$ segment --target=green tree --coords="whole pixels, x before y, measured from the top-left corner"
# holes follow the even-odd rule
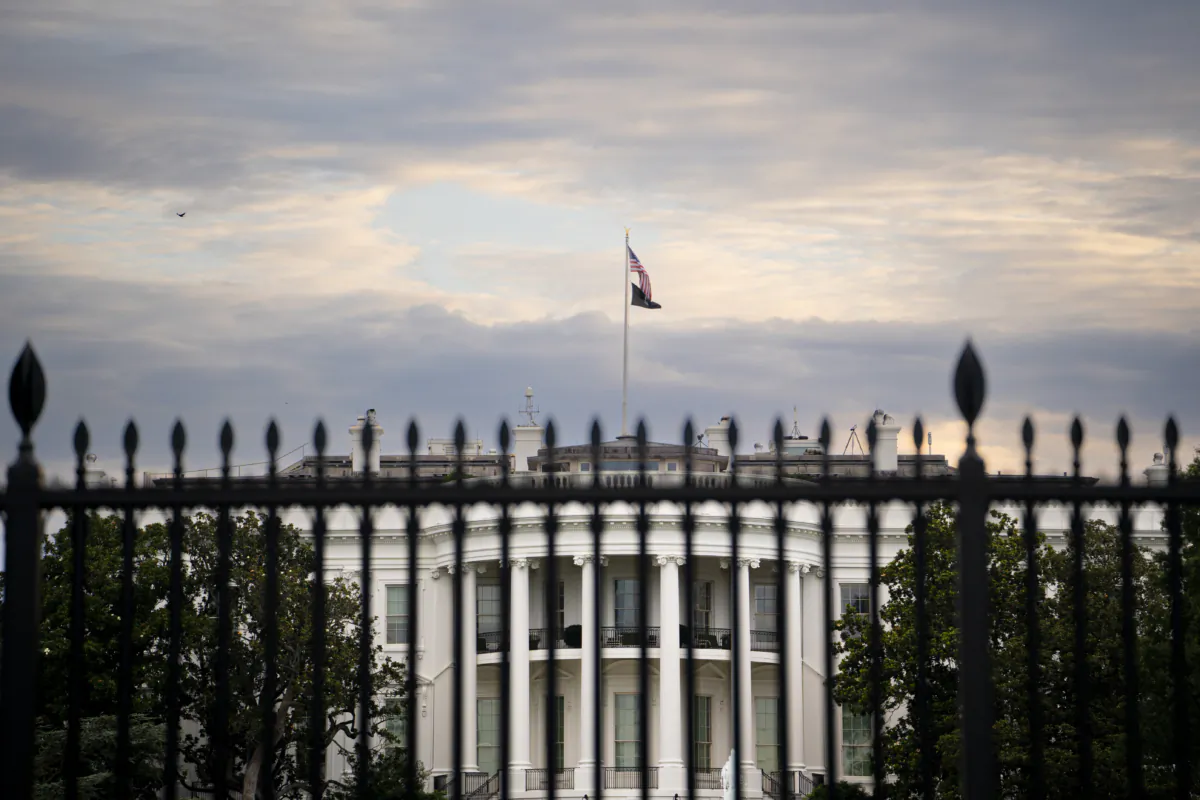
[[[1028,788],[1030,753],[1025,547],[1021,529],[1014,518],[994,512],[987,523],[991,613],[988,621],[994,698],[993,735],[1002,796],[1021,796]],[[1120,536],[1114,527],[1095,520],[1084,523],[1084,560],[1090,709],[1097,798],[1126,796],[1125,754],[1124,661],[1121,604]],[[1042,593],[1038,615],[1041,631],[1039,699],[1043,723],[1045,777],[1052,796],[1067,796],[1077,790],[1078,761],[1075,711],[1078,688],[1075,681],[1074,544],[1055,552],[1039,535],[1036,547]],[[927,512],[927,616],[930,634],[928,667],[933,748],[930,754],[938,796],[958,797],[960,737],[957,700],[959,634],[956,617],[956,519],[950,507],[938,504]],[[896,778],[895,797],[919,792],[920,745],[916,725],[916,576],[913,532],[909,527],[910,547],[881,569],[881,582],[888,592],[888,602],[881,606],[883,671],[882,703],[889,720],[883,736],[884,772]],[[847,614],[839,624],[844,636],[836,649],[845,656],[834,684],[838,703],[870,708],[869,618]],[[1152,608],[1154,568],[1140,550],[1133,559],[1137,631],[1145,631]]]
[[[118,797],[114,780],[113,768],[116,758],[117,722],[115,716],[82,718],[80,730],[80,771],[78,786],[80,800],[99,800]],[[134,714],[130,720],[131,778],[132,790],[129,796],[143,800],[153,800],[161,795],[162,779],[162,761],[165,745],[165,725],[144,714]],[[67,735],[65,725],[38,729],[39,744],[35,765],[35,800],[57,800],[65,796],[65,752]]]
[[[315,582],[312,548],[293,525],[280,525],[278,555],[278,677],[274,697],[264,698],[266,595],[265,541],[267,517],[248,512],[231,520],[231,605],[234,624],[228,677],[231,699],[227,729],[231,743],[230,784],[252,798],[263,780],[271,780],[279,797],[307,789],[306,756],[309,739],[309,703],[312,696],[311,606]],[[185,538],[190,561],[186,592],[198,622],[186,649],[184,716],[200,729],[185,736],[180,746],[187,760],[197,766],[198,780],[184,780],[187,788],[211,792],[215,785],[216,754],[212,732],[217,731],[215,675],[218,637],[217,613],[218,521],[212,516],[200,513],[187,522]],[[322,737],[326,747],[341,747],[342,739],[358,737],[357,711],[360,687],[358,671],[361,624],[361,591],[357,585],[340,577],[326,584],[325,716]],[[403,709],[375,698],[399,692],[404,682],[403,666],[384,657],[380,645],[371,648],[371,736],[384,737],[388,718]],[[274,706],[276,717],[274,741],[262,740],[262,710],[266,702]],[[271,776],[261,774],[267,748],[272,751],[273,769]]]
[[[331,782],[326,797],[331,800],[443,800],[443,793],[425,791],[428,774],[418,763],[416,790],[410,792],[407,778],[408,760],[406,751],[389,735],[387,741],[370,750],[370,763],[365,794],[359,794],[357,788],[359,758],[354,752],[348,756],[349,776],[345,782]]]
[[[1144,658],[1141,676],[1144,700],[1146,771],[1148,785],[1166,788],[1175,786],[1173,767],[1175,759],[1174,717],[1177,706],[1173,689],[1171,647],[1172,634],[1168,554],[1155,553],[1153,578],[1156,589],[1149,615],[1149,629],[1141,645]],[[1186,687],[1185,712],[1190,722],[1191,734],[1189,760],[1194,781],[1200,774],[1200,506],[1192,505],[1181,507],[1181,538],[1182,594]],[[1181,480],[1200,481],[1200,455],[1182,470]],[[1165,533],[1167,522],[1164,517],[1163,528]]]

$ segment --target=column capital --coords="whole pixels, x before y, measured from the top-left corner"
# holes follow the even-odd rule
[[[787,566],[789,573],[794,573],[807,574],[811,568],[809,564],[804,562],[792,560],[787,560]]]
[[[594,563],[595,558],[594,555],[589,554],[587,555],[577,555],[573,557],[573,563],[577,566],[581,567],[585,565]]]
[[[473,567],[478,574],[482,575],[486,574],[488,569],[487,565],[483,561],[478,563],[468,565],[469,567]]]
[[[729,569],[730,565],[730,559],[726,558],[720,558],[719,563],[720,569],[724,570]]]
[[[760,559],[754,558],[740,558],[736,561],[739,567],[748,567],[754,569],[760,568]]]
[[[538,569],[539,565],[538,560],[530,558],[510,558],[510,565],[515,568],[520,569],[528,568],[529,570]]]
[[[685,558],[681,555],[669,554],[667,555],[658,555],[654,557],[654,563],[661,568],[669,564],[673,564],[681,566],[685,563]]]
[[[435,567],[430,570],[430,576],[432,580],[438,580],[441,576],[441,567]]]

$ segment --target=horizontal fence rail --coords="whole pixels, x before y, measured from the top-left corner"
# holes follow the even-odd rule
[[[368,465],[350,478],[328,475],[328,436],[320,422],[304,451],[313,473],[280,475],[280,430],[268,426],[266,475],[239,478],[231,462],[235,432],[227,422],[218,435],[223,463],[214,478],[184,472],[187,432],[180,421],[169,434],[174,471],[143,487],[135,481],[140,432],[131,421],[124,431],[125,485],[94,486],[86,480],[90,431],[82,421],[75,430],[76,485],[45,486],[31,436],[46,401],[46,378],[30,345],[21,353],[10,377],[9,403],[22,437],[0,498],[5,531],[0,692],[0,797],[46,797],[378,798],[508,800],[516,792],[556,797],[795,798],[865,790],[877,797],[1195,796],[1200,708],[1194,642],[1200,639],[1200,467],[1178,463],[1178,426],[1168,420],[1155,479],[1135,485],[1129,472],[1129,425],[1119,422],[1120,481],[1106,485],[1081,474],[1082,422],[1072,425],[1073,472],[1056,478],[1033,473],[1033,422],[1022,428],[1026,474],[988,476],[974,436],[985,393],[984,369],[968,343],[952,377],[954,396],[967,427],[966,452],[953,470],[933,475],[918,456],[911,477],[878,465],[881,438],[900,429],[880,411],[866,429],[871,455],[858,477],[838,472],[829,422],[821,427],[817,473],[789,473],[782,423],[776,423],[770,462],[729,459],[726,472],[709,472],[718,449],[698,446],[691,422],[671,451],[679,469],[648,471],[654,448],[643,425],[619,443],[637,468],[608,472],[599,423],[578,451],[593,468],[571,473],[550,422],[539,455],[546,473],[513,473],[514,431],[502,424],[497,478],[467,477],[464,425],[454,430],[454,474],[434,482],[419,475],[417,424],[408,426],[405,476],[384,478]],[[1067,529],[1052,548],[1039,520],[1049,507],[1066,513]],[[834,529],[834,510],[856,506],[865,522],[850,537]],[[911,526],[882,532],[885,505],[910,507]],[[357,532],[329,531],[332,511],[355,509]],[[1161,509],[1161,531],[1135,533],[1135,514]],[[363,454],[377,444],[372,411],[357,428]],[[293,530],[282,515],[297,509],[311,514],[311,529]],[[401,530],[377,528],[380,509],[399,510]],[[1116,510],[1116,524],[1107,527],[1089,517],[1096,506]],[[46,531],[46,512],[66,511],[63,532]],[[728,452],[738,453],[738,426],[729,421]],[[911,433],[919,453],[925,430],[918,418]],[[430,508],[444,512],[444,523],[421,522]],[[1002,502],[1016,510],[1007,517],[990,513]],[[147,510],[164,522],[139,524]]]

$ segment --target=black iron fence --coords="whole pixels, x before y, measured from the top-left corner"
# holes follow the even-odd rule
[[[23,438],[0,500],[5,526],[2,662],[0,666],[0,797],[28,800],[44,778],[38,734],[45,512],[68,511],[74,568],[69,609],[62,795],[73,800],[82,795],[81,711],[86,693],[84,617],[90,599],[82,578],[91,510],[113,509],[121,522],[120,629],[101,645],[115,654],[115,751],[107,763],[117,797],[129,796],[134,778],[134,697],[145,690],[146,675],[134,675],[136,516],[148,508],[165,512],[169,556],[160,575],[169,585],[160,710],[164,742],[156,765],[163,798],[181,797],[181,650],[185,597],[184,554],[184,511],[209,509],[216,523],[216,646],[209,663],[216,690],[211,700],[213,797],[233,797],[234,737],[248,732],[230,730],[230,667],[240,648],[241,623],[230,612],[241,588],[229,580],[236,510],[262,508],[263,696],[273,697],[280,670],[279,513],[286,508],[312,511],[315,575],[326,574],[326,512],[346,505],[360,510],[361,586],[372,586],[373,509],[393,507],[407,511],[407,608],[418,608],[418,510],[437,505],[453,512],[454,661],[460,665],[480,651],[500,652],[501,730],[510,730],[512,674],[509,655],[512,510],[525,503],[542,507],[547,585],[554,585],[562,504],[583,503],[592,513],[594,643],[593,752],[585,754],[601,777],[588,794],[601,800],[606,790],[637,790],[644,799],[660,783],[647,734],[635,742],[638,768],[604,766],[603,648],[636,648],[638,719],[649,720],[649,648],[659,647],[660,631],[642,620],[630,628],[603,626],[599,589],[603,582],[602,521],[606,505],[617,501],[635,506],[640,585],[647,585],[651,504],[671,503],[682,509],[684,607],[693,608],[693,547],[697,504],[715,501],[727,508],[728,556],[736,562],[742,542],[742,510],[751,502],[770,504],[779,564],[786,562],[789,508],[806,503],[820,510],[820,569],[832,576],[835,505],[853,503],[866,506],[870,598],[863,651],[870,689],[855,701],[866,720],[866,780],[881,797],[889,790],[885,744],[885,682],[909,686],[909,696],[889,710],[908,709],[916,738],[914,796],[933,797],[949,779],[968,797],[1047,796],[1050,779],[1067,772],[1077,795],[1143,796],[1151,779],[1179,799],[1195,791],[1193,664],[1189,665],[1185,592],[1197,591],[1182,559],[1195,556],[1196,542],[1183,540],[1183,514],[1200,500],[1200,484],[1182,479],[1175,456],[1179,436],[1174,420],[1166,426],[1167,480],[1161,485],[1133,485],[1127,461],[1128,426],[1120,424],[1121,480],[1102,486],[1079,472],[1082,425],[1072,427],[1075,473],[1067,479],[1041,479],[1032,473],[1033,426],[1025,424],[1026,476],[1017,480],[989,477],[975,445],[974,424],[984,402],[984,371],[968,344],[953,376],[954,395],[968,427],[966,452],[949,478],[913,477],[834,478],[830,468],[831,431],[826,421],[819,436],[825,460],[820,476],[789,481],[783,472],[783,427],[775,426],[775,477],[727,475],[693,475],[690,453],[695,431],[685,426],[682,478],[674,482],[645,476],[647,437],[640,425],[635,446],[642,469],[633,474],[551,475],[519,480],[463,480],[464,428],[456,428],[457,478],[441,484],[381,479],[368,471],[354,479],[330,479],[323,470],[328,438],[322,423],[315,429],[316,479],[303,485],[282,482],[276,469],[280,435],[272,423],[267,432],[268,473],[262,480],[237,481],[229,469],[234,433],[227,423],[219,436],[224,466],[216,481],[184,480],[185,429],[177,423],[170,436],[175,472],[167,485],[135,487],[139,432],[132,422],[125,431],[126,487],[91,488],[85,478],[89,431],[81,421],[74,434],[78,481],[73,489],[44,486],[31,435],[47,394],[45,377],[31,347],[22,352],[10,380],[10,404]],[[327,619],[337,598],[317,579],[311,595],[311,636],[300,656],[312,662],[306,694],[290,698],[289,721],[308,731],[295,753],[263,748],[254,761],[267,777],[278,759],[297,758],[298,780],[284,787],[269,779],[256,786],[257,797],[325,796],[334,790],[324,767],[331,741],[323,735],[330,698]],[[1040,695],[1045,652],[1037,542],[1038,508],[1061,503],[1071,509],[1073,645],[1053,655],[1068,671],[1072,693],[1050,710],[1073,710],[1051,724]],[[897,501],[913,505],[914,628],[911,633],[912,674],[885,673],[880,605],[879,506]],[[1118,607],[1121,667],[1114,675],[1091,675],[1089,617],[1082,509],[1097,504],[1119,508],[1120,560]],[[498,509],[503,630],[468,644],[463,634],[464,586],[465,508],[481,503]],[[1135,608],[1131,511],[1144,504],[1164,508],[1165,648],[1153,664],[1139,659],[1141,608]],[[358,765],[350,786],[353,797],[375,796],[371,720],[375,710],[371,592],[361,594],[355,710],[344,728]],[[1020,504],[1026,549],[1024,594],[991,598],[989,508],[1000,501]],[[928,577],[936,566],[929,534],[930,508],[941,500],[953,503],[957,591],[950,594],[959,633],[952,651],[941,650],[946,631],[931,629],[930,616],[947,597],[930,595]],[[463,773],[470,759],[457,727],[467,708],[461,669],[453,671],[451,708],[439,711],[453,728],[450,771],[464,780],[436,780],[453,800],[482,791],[506,799],[515,788],[500,774]],[[804,794],[819,777],[834,797],[844,762],[833,680],[822,689],[824,773],[816,776],[783,763],[785,780],[767,776],[773,794]],[[990,659],[999,642],[989,625],[1000,605],[1016,602],[1028,611],[1017,637],[1026,643],[1022,680],[997,686]],[[1123,709],[1118,785],[1097,773],[1092,702],[1102,690]],[[771,649],[779,653],[777,748],[783,762],[789,757],[790,637],[797,635],[786,604],[780,604]],[[695,649],[745,647],[763,636],[737,627],[682,636],[684,699],[697,697]],[[956,756],[942,756],[944,696],[934,697],[934,681],[952,663],[958,692]],[[826,580],[819,614],[824,628],[819,656],[825,675],[836,675],[838,614],[833,581]],[[1028,711],[1020,759],[997,753],[995,718],[1012,706]],[[421,722],[416,669],[404,674],[404,747],[416,754]],[[1152,682],[1166,686],[1167,714],[1152,742],[1138,714],[1153,700],[1144,688]],[[756,712],[741,700],[749,677],[732,658],[731,718],[737,722]],[[545,718],[533,724],[556,730],[558,678],[553,668],[545,671]],[[285,710],[270,701],[260,708],[262,741],[272,741]],[[714,770],[687,770],[682,795],[715,788]],[[423,633],[417,614],[407,619],[407,664],[416,664]],[[421,787],[417,759],[406,758],[401,770],[410,797]],[[697,741],[696,704],[684,701],[686,741]],[[415,423],[408,430],[409,475],[415,476],[419,433]],[[741,724],[731,725],[734,751],[753,754],[756,742],[743,741]],[[1044,751],[1066,741],[1069,758],[1050,769]],[[738,800],[751,785],[736,762],[731,780]],[[592,464],[602,463],[599,424],[591,427]],[[551,663],[563,641],[551,635],[539,641]],[[510,736],[501,736],[497,764],[512,763]],[[560,763],[555,737],[546,735],[545,763]],[[532,779],[553,800],[562,783]],[[513,444],[506,424],[498,434],[504,454]],[[544,619],[556,618],[555,599],[547,593]],[[544,435],[552,456],[557,443],[552,423]],[[778,569],[777,597],[785,597],[785,569]],[[919,419],[912,429],[919,450],[924,433]],[[733,592],[731,619],[739,619],[739,594]],[[729,425],[730,445],[738,446],[738,426]],[[363,447],[370,451],[372,428],[365,426]]]

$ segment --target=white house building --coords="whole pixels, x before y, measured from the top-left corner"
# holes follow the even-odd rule
[[[684,791],[687,765],[697,768],[701,792],[719,796],[719,771],[733,748],[733,664],[740,665],[744,790],[750,798],[763,792],[761,773],[775,773],[785,763],[819,779],[829,771],[824,752],[824,594],[832,585],[837,606],[867,609],[868,551],[864,508],[836,508],[832,569],[822,569],[819,509],[800,502],[788,508],[786,551],[781,561],[776,550],[773,506],[752,503],[742,509],[737,561],[732,560],[727,508],[711,502],[694,508],[692,605],[685,604],[683,509],[666,503],[649,508],[648,550],[653,564],[646,586],[638,584],[636,508],[615,502],[604,509],[601,563],[594,558],[590,508],[568,504],[558,508],[554,586],[549,583],[544,508],[514,507],[509,552],[511,571],[511,717],[507,729],[501,728],[501,547],[498,508],[468,508],[462,574],[466,602],[461,624],[470,655],[461,666],[465,700],[465,717],[453,721],[454,623],[452,511],[436,507],[421,513],[416,607],[409,606],[406,519],[401,511],[376,512],[370,594],[380,642],[389,658],[405,661],[414,620],[417,628],[415,671],[419,681],[417,756],[439,782],[452,772],[452,736],[461,735],[465,771],[492,774],[500,770],[500,740],[508,736],[515,796],[544,794],[548,770],[557,772],[561,796],[582,797],[603,781],[606,794],[633,795],[638,784],[625,769],[638,766],[639,740],[649,735],[653,794],[666,798]],[[604,443],[601,463],[593,463],[591,446],[557,448],[552,460],[532,415],[514,431],[514,480],[544,480],[552,462],[556,480],[591,481],[597,469],[606,485],[623,485],[637,467],[637,445],[629,438]],[[874,454],[830,457],[837,475],[865,474],[873,465],[882,472],[913,474],[919,457],[925,475],[949,475],[954,471],[943,456],[898,456],[896,443],[900,427],[891,416],[876,411],[877,441]],[[699,481],[725,482],[732,460],[740,473],[774,475],[773,447],[749,455],[731,452],[727,419],[709,428],[691,452]],[[387,440],[372,411],[352,427],[347,475],[368,467],[383,480],[407,477],[408,455],[382,455]],[[357,515],[346,510],[328,517],[327,575],[360,578],[360,535]],[[841,711],[834,723],[840,743],[837,772],[851,780],[870,780],[868,719]],[[886,561],[905,545],[912,509],[898,504],[880,509],[880,555]],[[794,476],[820,472],[821,446],[794,431],[784,442],[785,468]],[[651,443],[647,467],[656,483],[682,481],[684,447]],[[638,719],[638,629],[643,620],[649,628],[649,717]],[[689,748],[686,735],[685,638],[691,637],[696,668],[696,740]],[[465,472],[473,480],[494,480],[503,457],[476,444],[466,453]],[[780,660],[777,614],[787,606],[791,698],[786,709],[779,706]],[[1143,546],[1164,547],[1160,511],[1144,508],[1136,517],[1135,534]],[[452,475],[454,459],[435,441],[420,461],[423,479]],[[557,725],[548,730],[545,710],[549,637],[555,637]],[[1041,529],[1060,543],[1070,523],[1065,510],[1051,508],[1041,514]],[[598,578],[601,609],[601,675],[594,671],[593,587]],[[593,761],[596,682],[602,681],[601,765]],[[781,754],[776,730],[779,714],[787,718],[790,752]],[[299,481],[311,474],[312,458],[282,473]],[[376,426],[370,453],[362,448],[362,429]],[[1149,480],[1164,480],[1160,463],[1146,471]],[[731,630],[749,631],[732,650]],[[307,515],[297,513],[287,520],[307,527]],[[547,763],[547,736],[552,740],[553,762]],[[785,575],[783,596],[778,594],[778,573]],[[734,592],[739,600],[736,620],[731,612]]]

